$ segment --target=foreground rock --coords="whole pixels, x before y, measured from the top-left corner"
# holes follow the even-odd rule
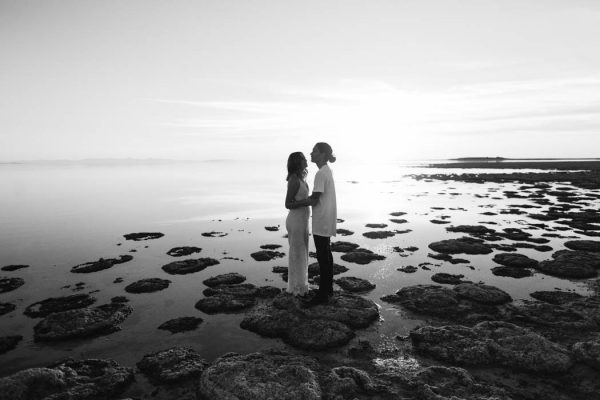
[[[158,278],[146,278],[132,283],[125,287],[125,291],[129,293],[137,293],[135,294],[144,293],[150,293],[166,289],[172,281]]]
[[[243,283],[246,279],[246,277],[238,273],[230,273],[226,274],[223,274],[212,277],[203,281],[206,286],[213,287],[220,285],[229,285]]]
[[[353,277],[343,277],[333,281],[338,285],[344,290],[350,292],[365,292],[374,289],[376,285],[364,279]]]
[[[597,276],[596,268],[600,268],[600,253],[596,253],[574,250],[562,250],[556,252],[552,255],[553,259],[540,262],[537,267],[538,270],[546,274],[559,277],[572,278],[589,278]]]
[[[232,353],[227,354],[218,359],[205,370],[199,382],[198,397],[209,399],[287,399],[318,400],[322,398],[322,392],[315,370],[319,367],[315,359],[272,350],[268,352],[240,355]]]
[[[71,272],[76,273],[89,273],[107,269],[115,265],[124,263],[132,260],[134,258],[130,255],[122,255],[117,259],[105,259],[101,258],[97,261],[89,262],[77,265],[71,268]]]
[[[190,259],[178,261],[173,262],[162,266],[162,269],[169,274],[174,275],[179,275],[192,273],[196,272],[201,271],[211,266],[216,265],[221,263],[218,260],[210,258],[200,258],[198,259]]]
[[[526,256],[522,254],[514,253],[498,253],[493,257],[493,261],[499,264],[510,267],[523,268],[534,268],[538,265],[537,261]]]
[[[504,304],[513,301],[510,295],[504,291],[496,287],[482,284],[468,283],[462,283],[455,286],[453,290],[460,296],[462,297],[481,304],[498,305]]]
[[[196,253],[201,252],[202,249],[198,247],[192,246],[184,246],[182,247],[175,247],[169,250],[166,254],[167,254],[174,257],[178,257],[185,256]]]
[[[384,256],[374,253],[368,249],[358,248],[342,255],[341,259],[348,262],[356,263],[362,265],[368,264],[373,261],[386,259]]]
[[[172,333],[177,333],[194,330],[203,322],[203,318],[193,317],[182,317],[174,319],[165,322],[158,327],[157,329],[166,330]]]
[[[132,308],[126,304],[120,303],[112,303],[93,308],[86,308],[53,313],[48,316],[34,327],[34,339],[37,341],[56,341],[74,338],[85,337],[111,333],[120,330],[119,324],[131,314]]]
[[[203,291],[205,298],[201,299],[195,304],[195,308],[208,314],[235,312],[243,310],[255,306],[258,298],[272,298],[280,293],[281,289],[275,287],[269,286],[258,287],[252,284],[234,284],[232,285],[219,285],[214,287],[210,287]]]
[[[81,360],[68,360],[49,368],[32,368],[20,371],[12,375],[0,379],[0,392],[3,399],[20,400],[33,400],[41,399],[48,400],[71,399],[113,399],[123,392],[134,379],[132,368],[121,367],[117,362],[110,360],[93,359]]]
[[[456,254],[464,253],[467,254],[490,254],[493,250],[489,245],[484,244],[483,240],[467,237],[463,237],[456,239],[449,239],[436,242],[429,244],[429,248],[439,253]]]
[[[75,295],[53,298],[49,298],[39,302],[30,305],[25,309],[24,314],[33,318],[44,317],[52,313],[65,311],[87,307],[95,302],[96,299],[87,294],[75,294]]]
[[[484,321],[471,328],[459,325],[453,325],[441,327],[428,326],[416,329],[410,333],[410,337],[416,350],[437,359],[460,365],[500,365],[508,368],[525,371],[555,374],[567,371],[573,365],[573,361],[566,349],[529,330],[507,322],[491,321]]]
[[[17,345],[23,338],[21,335],[12,335],[10,336],[4,336],[0,337],[0,354],[3,354],[15,348]]]
[[[379,315],[377,305],[371,301],[358,296],[344,293],[332,296],[327,304],[318,305],[308,309],[293,295],[285,293],[276,297],[271,303],[259,307],[244,318],[240,325],[243,328],[268,337],[279,337],[292,346],[304,349],[321,350],[340,346],[349,342],[354,336],[353,329],[365,328],[378,319]]]
[[[14,290],[18,288],[23,285],[24,285],[25,281],[21,278],[9,278],[3,277],[1,278],[0,279],[0,293],[9,292]]]
[[[159,232],[140,232],[138,233],[133,233],[122,235],[124,236],[126,240],[141,241],[148,240],[157,239],[164,236],[164,234]]]
[[[135,365],[153,382],[161,384],[169,384],[191,378],[200,376],[208,364],[197,352],[190,348],[182,347],[175,347],[146,355]]]

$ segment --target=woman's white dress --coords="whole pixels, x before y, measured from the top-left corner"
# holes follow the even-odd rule
[[[299,207],[289,211],[286,221],[286,227],[288,234],[289,249],[288,270],[288,286],[287,291],[293,294],[297,294],[301,295],[308,292],[308,252],[309,232],[308,234],[310,212],[309,207]],[[303,200],[308,198],[309,190],[308,184],[302,181],[298,190],[295,196],[295,200]]]

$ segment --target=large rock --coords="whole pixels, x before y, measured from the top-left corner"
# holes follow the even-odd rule
[[[201,258],[197,259],[191,259],[176,261],[162,266],[162,269],[169,274],[174,275],[188,274],[196,272],[201,271],[211,266],[219,264],[218,260],[210,258]]]
[[[134,258],[130,255],[122,255],[117,259],[107,259],[101,258],[97,261],[89,262],[77,265],[71,268],[71,272],[76,273],[89,273],[107,269],[115,265],[124,263],[132,260]]]
[[[500,305],[513,301],[510,295],[504,291],[496,287],[482,284],[468,283],[462,283],[455,286],[453,289],[459,296],[463,297],[475,302],[490,305]]]
[[[269,399],[286,400],[321,400],[322,393],[315,371],[318,367],[318,363],[312,358],[275,351],[268,352],[240,355],[229,353],[216,360],[203,372],[199,384],[198,397],[209,399],[252,400],[265,400]]]
[[[270,298],[274,297],[280,293],[281,289],[275,287],[269,286],[258,287],[252,284],[233,284],[229,285],[220,285],[208,288],[203,291],[205,298],[199,300],[195,305],[196,308],[208,314],[234,312],[241,311],[257,304],[256,298]]]
[[[593,252],[600,252],[600,241],[586,240],[574,240],[572,241],[568,241],[564,243],[565,247],[566,247],[572,250],[577,250]]]
[[[15,278],[3,277],[1,278],[0,279],[0,293],[2,293],[12,291],[18,288],[23,285],[24,285],[25,281],[21,278]]]
[[[31,304],[25,309],[24,314],[33,318],[44,317],[52,313],[65,311],[87,307],[95,302],[95,298],[87,294],[75,294],[75,295],[53,298],[49,298],[42,301]]]
[[[459,299],[458,294],[451,289],[437,285],[416,285],[403,288],[397,291],[395,295],[381,297],[383,301],[399,304],[412,311],[426,314],[443,316],[456,314],[459,306]]]
[[[498,253],[493,257],[493,261],[499,264],[510,267],[525,268],[533,268],[539,265],[537,261],[526,256],[522,254],[514,253]]]
[[[468,254],[489,254],[494,250],[481,240],[469,237],[463,237],[456,239],[449,239],[436,242],[429,244],[429,248],[440,253],[457,254],[463,253]]]
[[[437,359],[460,365],[499,365],[513,369],[532,372],[558,374],[566,371],[573,365],[573,361],[566,349],[529,330],[510,323],[497,321],[484,321],[471,328],[459,325],[453,325],[441,327],[426,326],[415,330],[410,333],[410,337],[416,350]]]
[[[0,398],[9,400],[60,400],[64,399],[74,400],[113,399],[123,392],[134,379],[132,368],[121,367],[117,362],[110,360],[91,359],[85,360],[74,360],[70,359],[49,368],[32,368],[20,371],[12,375],[0,379]]]
[[[4,336],[0,337],[0,354],[6,353],[7,352],[15,348],[17,345],[23,338],[21,335],[13,335],[9,336]]]
[[[120,329],[118,325],[130,315],[133,309],[126,304],[120,303],[112,303],[93,308],[86,308],[54,313],[50,314],[34,327],[34,337],[36,341],[56,341],[69,339],[79,337],[85,337],[111,333]]]
[[[172,281],[158,278],[146,278],[132,283],[125,287],[126,292],[139,294],[140,293],[150,293],[166,289]]]
[[[546,303],[536,302],[521,304],[515,307],[511,311],[513,320],[520,325],[528,325],[538,328],[544,328],[558,334],[562,331],[573,332],[582,332],[598,329],[600,322],[600,305],[596,302],[595,304],[584,299],[580,301],[575,300],[563,305],[558,305]]]
[[[549,275],[568,278],[589,278],[597,276],[596,268],[600,268],[600,254],[575,250],[562,250],[556,252],[552,255],[553,259],[540,262],[536,268],[540,271]]]
[[[208,365],[194,349],[178,346],[146,355],[136,365],[151,381],[162,384],[171,383],[199,376]]]

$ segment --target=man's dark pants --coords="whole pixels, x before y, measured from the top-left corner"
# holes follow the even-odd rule
[[[316,249],[317,257],[320,269],[320,278],[319,287],[317,295],[318,297],[325,298],[329,295],[333,294],[333,258],[330,245],[330,237],[313,235],[313,237]]]

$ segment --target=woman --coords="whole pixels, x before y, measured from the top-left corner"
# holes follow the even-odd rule
[[[307,173],[307,162],[305,156],[300,152],[295,152],[289,155],[287,166],[287,192],[285,202],[285,207],[290,210],[286,220],[286,227],[288,234],[289,249],[288,270],[288,286],[287,291],[295,295],[305,295],[308,291],[308,231],[310,211],[309,210],[310,200],[307,200],[309,192],[308,185],[305,180]]]

